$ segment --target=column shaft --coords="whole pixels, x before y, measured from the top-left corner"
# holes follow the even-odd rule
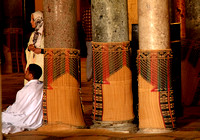
[[[44,4],[43,5],[45,21],[44,27],[45,29],[45,48],[77,48],[77,29],[76,10],[76,0],[44,0],[43,2]]]
[[[63,129],[63,127],[72,128],[72,127],[77,128],[84,127],[85,123],[83,118],[82,109],[79,93],[80,82],[79,79],[80,74],[79,72],[80,52],[76,49],[77,45],[77,34],[76,11],[76,0],[45,0],[43,1],[45,33],[44,44],[45,49],[44,62],[44,96],[43,102],[44,122],[50,125],[44,126],[44,129],[49,126],[59,125],[59,127],[52,127],[57,128]]]
[[[138,77],[139,107],[139,126],[140,132],[149,133],[157,133],[168,132],[172,130],[175,126],[174,100],[173,93],[171,77],[172,59],[172,52],[170,48],[170,34],[169,13],[168,0],[140,0],[138,5],[139,13],[139,48],[137,56]]]
[[[199,27],[200,19],[199,17],[200,13],[200,1],[198,0],[185,0],[186,10],[186,38],[189,39],[200,40],[200,25]]]
[[[181,70],[182,79],[181,83],[182,87],[182,103],[185,105],[197,105],[198,103],[198,98],[197,98],[199,93],[198,90],[198,84],[199,80],[198,80],[200,68],[200,59],[199,55],[200,45],[200,18],[200,1],[198,0],[185,0],[186,9],[186,39],[182,41],[182,50],[188,50],[184,52],[186,53],[182,53],[181,62]]]
[[[170,48],[170,44],[169,25],[170,27],[169,20],[169,13],[168,0],[139,0],[138,3],[138,7],[139,13],[138,11],[139,17],[139,41],[139,48],[144,50],[145,49],[155,50],[160,49],[168,49]]]
[[[92,37],[94,42],[119,42],[128,41],[128,25],[127,18],[128,20],[127,13],[127,4],[125,0],[100,0],[102,1],[97,0],[93,0],[92,3],[92,33],[93,31]]]
[[[135,125],[132,124],[132,120],[134,119],[133,108],[132,84],[130,65],[130,43],[128,40],[128,35],[127,0],[93,0],[91,9],[92,11],[92,36],[93,40],[92,44],[93,48],[93,80],[94,90],[93,99],[93,119],[94,125],[90,128],[101,128],[110,130],[115,131],[135,131]]]

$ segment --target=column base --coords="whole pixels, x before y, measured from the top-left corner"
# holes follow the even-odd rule
[[[110,121],[93,121],[94,124],[91,127],[90,125],[90,129],[103,129],[115,132],[130,133],[136,133],[138,129],[137,130],[137,125],[132,123],[132,119],[131,121],[116,121],[118,122]]]
[[[140,130],[136,133],[150,134],[154,134],[165,133],[169,133],[173,131],[173,129],[167,128],[159,128],[161,129],[157,128],[143,128],[139,129]]]

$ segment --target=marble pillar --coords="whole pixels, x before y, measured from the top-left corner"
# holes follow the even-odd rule
[[[169,13],[168,0],[163,0],[165,1],[159,0],[150,0],[152,1],[144,0],[140,0],[139,2],[138,0],[139,18],[139,48],[145,50],[149,49],[152,50],[165,49],[169,49],[170,47],[170,37],[169,26],[170,28],[169,21]]]
[[[98,1],[100,0],[93,0],[92,3],[92,30],[93,32],[92,37],[94,42],[119,42],[128,41],[128,24],[127,19],[128,21],[127,12],[127,4],[126,0],[104,0]]]
[[[186,38],[189,39],[194,40],[198,40],[199,42],[200,38],[200,23],[199,25],[200,21],[200,1],[198,0],[185,0],[186,10]]]
[[[170,34],[169,13],[168,0],[138,0],[139,18],[139,48],[137,56],[138,76],[139,110],[139,132],[144,133],[159,133],[168,132],[172,130],[175,126],[174,100],[172,87],[171,76],[172,52],[170,48]]]
[[[72,0],[44,0],[43,3],[45,26],[44,25],[45,31],[45,48],[76,48],[77,46],[77,31],[76,8],[76,1]]]
[[[93,97],[93,119],[94,125],[91,126],[91,128],[98,128],[107,129],[113,131],[129,132],[133,132],[136,130],[135,125],[132,124],[134,117],[133,109],[132,84],[130,65],[130,44],[128,36],[128,29],[127,0],[92,0],[91,11],[92,9],[92,36],[93,40],[92,44],[93,48],[93,86],[94,90]]]
[[[182,87],[182,103],[185,105],[197,105],[198,103],[198,98],[197,98],[199,93],[198,90],[199,77],[200,65],[200,59],[199,55],[200,45],[200,1],[198,0],[185,0],[186,10],[186,39],[182,41],[182,49],[181,66],[182,70],[181,73],[182,79],[181,83]]]
[[[80,53],[77,49],[77,31],[76,8],[76,1],[72,0],[43,0],[44,18],[44,43],[45,41],[44,48],[45,46],[44,53],[45,51],[44,60],[44,93],[43,106],[44,118],[43,118],[45,125],[38,130],[50,131],[52,129],[59,129],[80,128],[84,128],[85,124],[82,112],[82,107],[80,98],[79,94],[80,80],[79,82],[80,76],[79,67],[80,57]]]

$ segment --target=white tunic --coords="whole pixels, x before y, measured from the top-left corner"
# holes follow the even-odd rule
[[[6,111],[2,112],[2,133],[8,134],[9,133],[14,133],[22,131],[26,129],[31,130],[36,129],[42,125],[43,113],[42,108],[43,88],[43,83],[38,80],[31,80],[20,90],[17,93],[15,102],[6,109]]]

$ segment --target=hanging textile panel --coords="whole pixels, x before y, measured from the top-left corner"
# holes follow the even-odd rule
[[[122,121],[131,120],[134,118],[133,109],[132,85],[132,77],[130,67],[130,44],[127,40],[127,42],[118,42],[108,43],[92,42],[93,50],[93,120],[98,121]]]
[[[173,93],[171,76],[172,72],[171,68],[172,66],[172,58],[173,58],[171,49],[168,49],[164,50],[138,50],[137,59],[138,74],[139,106],[139,127],[140,129],[145,128],[164,128],[170,129],[175,127],[175,121],[174,102],[174,98]]]
[[[80,127],[85,125],[83,117],[82,110],[81,102],[79,93],[80,81],[80,72],[79,65],[80,61],[79,50],[73,49],[67,49],[64,48],[60,49],[45,49],[44,64],[44,98],[43,102],[44,122],[47,123],[64,123],[71,126]]]

